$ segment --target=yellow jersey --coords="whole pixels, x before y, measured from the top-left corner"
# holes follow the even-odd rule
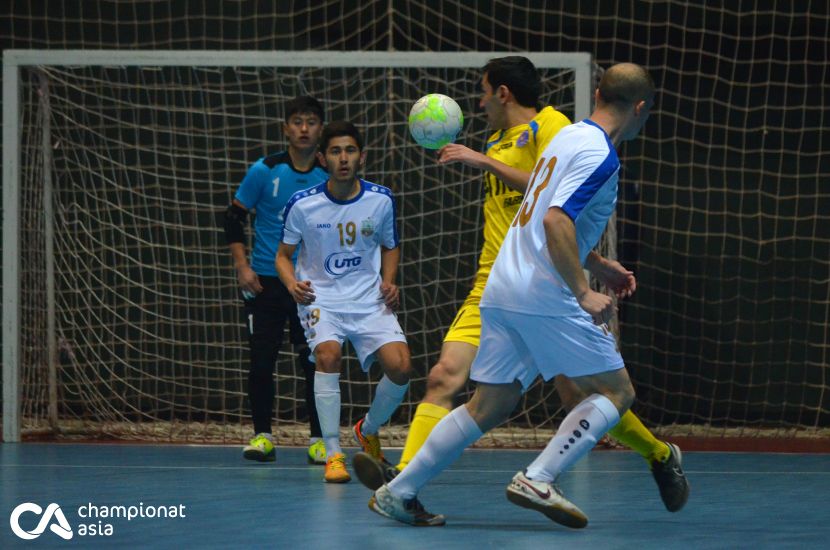
[[[549,106],[542,109],[528,124],[521,124],[492,134],[486,144],[486,155],[509,166],[528,172],[534,169],[537,156],[560,130],[572,122],[564,115]],[[485,221],[483,230],[484,242],[475,281],[476,286],[484,285],[508,230],[523,199],[523,195],[511,189],[493,174],[485,172],[485,199],[483,207]]]
[[[481,323],[479,304],[490,272],[510,226],[523,200],[523,194],[510,189],[493,174],[485,172],[485,199],[483,207],[485,220],[483,229],[484,241],[474,285],[458,312],[445,337],[445,342],[463,342],[478,347],[480,343]],[[551,107],[545,107],[530,122],[494,133],[486,143],[486,155],[510,166],[530,173],[535,167],[537,154],[541,153],[559,130],[570,124],[569,119]]]

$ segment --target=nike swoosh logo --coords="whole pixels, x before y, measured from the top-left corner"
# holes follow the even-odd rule
[[[530,484],[529,484],[522,480],[517,480],[525,486],[529,488],[539,497],[544,500],[548,499],[551,495],[550,489],[543,493]]]

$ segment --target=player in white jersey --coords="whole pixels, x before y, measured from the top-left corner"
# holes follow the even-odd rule
[[[399,290],[395,282],[400,256],[394,200],[388,188],[361,179],[356,175],[366,159],[361,137],[353,123],[338,121],[326,126],[321,136],[319,159],[328,172],[329,180],[314,188],[295,194],[286,206],[283,237],[277,254],[276,265],[281,279],[299,306],[299,315],[316,364],[314,387],[317,410],[328,457],[324,479],[328,482],[343,483],[351,480],[339,442],[340,408],[339,378],[344,340],[350,340],[366,372],[376,358],[384,371],[368,413],[353,427],[354,436],[365,452],[383,461],[377,432],[402,401],[408,387],[411,369],[410,353],[402,330],[392,309],[399,305]],[[302,241],[295,270],[291,258]]]
[[[471,378],[479,383],[471,400],[441,420],[410,464],[395,479],[375,492],[368,506],[379,514],[413,525],[444,525],[444,516],[429,514],[417,500],[418,491],[487,431],[504,421],[515,407],[522,394],[540,374],[546,381],[563,373],[585,398],[568,413],[544,451],[523,471],[517,472],[506,489],[510,502],[541,512],[554,521],[577,529],[588,524],[584,513],[565,498],[555,484],[556,477],[585,455],[630,406],[635,395],[615,341],[605,324],[615,312],[612,298],[591,290],[584,273],[584,264],[614,210],[619,168],[615,146],[638,135],[653,105],[654,83],[646,71],[636,64],[618,64],[606,71],[595,94],[596,108],[589,119],[561,130],[539,157],[522,204],[501,247],[481,300],[482,332],[480,348],[471,369]]]

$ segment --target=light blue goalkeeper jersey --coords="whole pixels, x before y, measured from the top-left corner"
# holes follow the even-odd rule
[[[326,180],[328,176],[327,172],[317,163],[307,172],[298,171],[292,164],[290,156],[286,151],[261,158],[251,166],[236,193],[235,198],[249,210],[256,210],[254,225],[254,244],[251,259],[251,266],[255,273],[266,276],[277,276],[275,260],[284,225],[284,210],[287,203],[296,192],[311,188]]]

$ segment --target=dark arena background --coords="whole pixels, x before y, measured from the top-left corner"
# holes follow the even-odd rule
[[[828,2],[741,1],[722,3],[667,1],[559,2],[441,0],[334,2],[56,1],[6,0],[0,7],[0,43],[3,49],[79,50],[253,51],[380,52],[589,52],[597,74],[614,62],[631,61],[644,65],[658,82],[657,104],[641,138],[623,146],[618,214],[605,245],[638,276],[638,292],[619,306],[619,341],[638,395],[633,409],[656,432],[700,449],[830,450],[830,180],[827,94],[830,16]],[[19,419],[23,439],[65,438],[241,443],[248,435],[244,328],[234,273],[218,220],[251,161],[283,147],[279,124],[283,100],[301,92],[319,96],[327,104],[329,119],[352,118],[369,137],[366,178],[392,187],[398,201],[403,243],[401,320],[409,338],[418,375],[386,438],[396,444],[423,392],[425,373],[437,358],[443,335],[470,286],[481,241],[481,174],[462,167],[441,168],[407,136],[406,118],[410,105],[424,93],[441,92],[457,99],[468,120],[460,140],[480,150],[488,132],[477,106],[479,66],[440,70],[281,68],[278,55],[272,67],[34,66],[21,69],[20,111],[2,116],[20,116],[20,296]],[[498,446],[542,446],[563,416],[552,385],[536,385],[508,424],[480,443]],[[287,347],[278,365],[277,433],[282,443],[303,443],[306,435],[303,384]],[[351,359],[343,378],[344,428],[366,411],[372,384]],[[573,117],[573,74],[545,69],[546,100]]]

